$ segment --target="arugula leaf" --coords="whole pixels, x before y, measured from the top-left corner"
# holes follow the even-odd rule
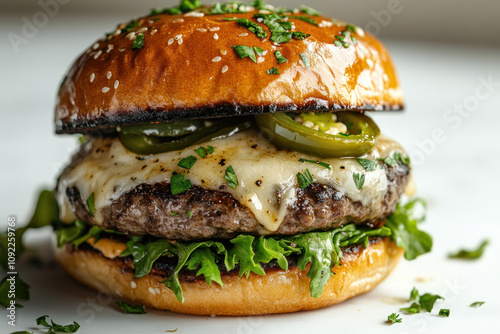
[[[424,220],[426,205],[424,201],[420,199],[415,199],[405,204],[398,204],[395,212],[386,220],[386,226],[391,229],[393,233],[391,238],[395,241],[398,246],[405,249],[404,255],[407,260],[411,260],[423,254],[430,252],[433,242],[431,236],[424,232],[418,229],[417,224]]]
[[[239,183],[236,175],[232,166],[230,166],[226,168],[225,173],[224,179],[225,179],[227,184],[234,189],[239,185]]]
[[[134,50],[140,49],[144,47],[144,36],[143,34],[138,34],[135,38],[132,47],[133,51]]]
[[[220,272],[216,262],[216,258],[212,251],[208,248],[199,248],[194,251],[189,259],[186,264],[189,270],[194,270],[200,267],[195,276],[204,275],[205,280],[210,287],[212,280],[218,284],[222,287],[223,285]]]
[[[402,321],[402,319],[398,317],[401,315],[394,313],[392,313],[392,314],[388,316],[387,321],[390,324],[401,323]]]
[[[85,223],[79,220],[75,220],[77,221],[72,225],[60,224],[60,228],[56,229],[56,235],[57,245],[60,249],[64,244],[72,242],[81,236],[87,227]]]
[[[363,159],[359,158],[357,159],[356,159],[361,166],[367,171],[371,171],[375,170],[378,164],[377,161],[370,160],[368,159]]]
[[[18,274],[16,275],[6,275],[0,283],[0,303],[3,307],[7,308],[16,300],[30,300],[30,294],[29,290],[30,286],[20,278]],[[13,296],[9,293],[12,282],[15,287],[15,299],[8,296]]]
[[[239,235],[235,238],[230,240],[230,242],[235,245],[232,249],[228,251],[228,256],[240,264],[239,274],[240,278],[244,275],[248,278],[250,271],[260,275],[265,275],[265,272],[259,264],[255,260],[255,254],[252,245],[255,237],[248,235]]]
[[[196,163],[197,159],[195,156],[191,155],[185,158],[182,158],[179,162],[177,166],[188,170],[193,167],[194,164]]]
[[[176,248],[166,239],[158,239],[152,242],[146,243],[142,243],[142,237],[138,236],[134,236],[126,243],[127,247],[133,257],[134,267],[134,276],[138,278],[145,276],[150,272],[153,264],[160,256],[171,254],[176,252]]]
[[[320,12],[310,7],[303,5],[300,8],[301,11],[309,15],[315,16],[319,16],[320,14]]]
[[[275,53],[274,52],[276,58],[278,62],[278,64],[281,64],[288,61],[281,53],[278,49]]]
[[[327,164],[328,163],[312,160],[305,159],[300,157],[299,162],[307,162],[312,164],[316,164],[328,169],[329,170],[331,170],[331,165]]]
[[[186,179],[184,175],[173,172],[171,178],[170,183],[171,189],[171,193],[174,195],[182,193],[191,188],[191,184],[190,180]]]
[[[475,302],[469,305],[471,306],[468,307],[480,307],[486,302],[482,301],[477,301],[479,302]]]
[[[310,64],[309,60],[305,54],[304,53],[300,53],[300,56],[302,60],[303,61],[306,68],[310,68]]]
[[[101,235],[101,233],[116,234],[124,234],[120,232],[115,230],[109,229],[105,229],[98,226],[92,226],[87,233],[75,239],[71,240],[71,244],[75,246],[75,248],[77,248],[84,242],[93,237],[94,238],[94,242],[96,242],[100,239]],[[77,231],[81,232],[81,229],[82,225],[86,229],[85,223],[81,222],[80,223],[80,229]]]
[[[170,288],[174,293],[179,301],[182,303],[184,299],[181,286],[178,279],[178,275],[180,271],[184,266],[192,253],[199,247],[209,247],[213,243],[206,241],[208,242],[188,243],[187,244],[183,243],[177,242],[175,248],[178,257],[178,261],[177,265],[173,271],[172,275],[163,281],[166,287]]]
[[[439,314],[441,316],[449,317],[450,315],[450,310],[448,309],[440,309]]]
[[[120,307],[123,313],[130,314],[145,314],[147,313],[144,308],[144,305],[132,305],[128,303],[124,302],[115,302],[116,305]]]
[[[358,190],[361,190],[363,188],[365,181],[365,174],[359,174],[354,172],[353,175],[353,179],[356,186]]]
[[[483,240],[480,245],[476,249],[472,250],[459,250],[458,252],[451,254],[448,255],[449,258],[458,259],[475,260],[480,258],[483,254],[486,247],[489,243],[489,241],[487,240]]]
[[[276,260],[281,269],[288,270],[288,262],[286,258],[291,252],[284,249],[280,242],[272,238],[268,238],[260,237],[258,241],[257,249],[258,251],[255,256],[255,262],[269,263],[272,260]]]
[[[267,69],[267,74],[272,75],[270,74],[278,75],[280,74],[279,70],[275,67],[272,68],[268,70]]]
[[[62,325],[55,323],[52,319],[50,325],[47,321],[48,315],[44,315],[36,319],[36,323],[49,329],[47,333],[54,333],[58,332],[63,333],[75,333],[81,327],[78,323],[74,321],[73,324],[66,325]]]
[[[306,169],[303,175],[300,171],[297,175],[297,178],[299,185],[300,188],[304,189],[312,183],[313,181],[312,175],[308,169]]]
[[[248,57],[253,61],[256,63],[257,62],[255,53],[252,47],[247,46],[243,45],[233,45],[232,47],[236,53],[237,53],[240,58],[244,58]]]

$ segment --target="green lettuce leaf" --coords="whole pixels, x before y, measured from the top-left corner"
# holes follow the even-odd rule
[[[222,287],[223,285],[221,277],[220,271],[217,264],[216,257],[212,251],[208,248],[198,248],[193,252],[186,265],[189,270],[194,270],[200,267],[200,268],[195,276],[203,275],[208,285],[211,285],[211,282],[214,281]]]
[[[160,256],[175,253],[176,247],[166,239],[160,239],[150,242],[142,243],[142,237],[132,237],[131,239],[127,244],[127,248],[133,257],[134,261],[135,277],[142,277],[148,274],[151,270],[153,264]]]
[[[250,271],[260,275],[265,275],[265,272],[259,264],[259,263],[255,261],[255,253],[253,248],[253,244],[255,237],[248,235],[240,235],[235,238],[229,241],[235,245],[228,252],[229,257],[235,262],[240,264],[239,274],[240,278],[244,275],[248,278]]]

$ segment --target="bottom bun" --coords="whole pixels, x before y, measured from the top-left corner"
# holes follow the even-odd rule
[[[213,282],[210,287],[201,276],[193,280],[180,280],[184,297],[184,303],[179,302],[172,291],[161,282],[167,277],[157,274],[150,274],[141,278],[135,278],[129,266],[120,258],[110,259],[105,257],[98,251],[86,249],[75,249],[68,245],[56,250],[56,258],[69,274],[82,283],[98,291],[135,304],[142,304],[149,307],[181,313],[201,315],[221,315],[234,316],[285,313],[316,309],[332,305],[371,290],[389,274],[396,265],[403,253],[403,249],[398,247],[387,237],[374,240],[366,249],[360,246],[347,249],[341,261],[341,266],[334,266],[332,276],[326,285],[320,298],[312,298],[309,289],[310,279],[307,275],[308,267],[305,272],[294,266],[285,271],[273,268],[266,270],[266,276],[251,273],[249,277],[239,278],[237,272],[222,273],[223,288]]]

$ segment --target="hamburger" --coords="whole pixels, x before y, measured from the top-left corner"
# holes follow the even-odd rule
[[[326,307],[371,290],[389,274],[403,254],[409,260],[429,251],[433,243],[429,236],[417,228],[423,201],[402,198],[404,192],[411,192],[409,156],[397,142],[381,134],[378,127],[365,111],[400,111],[403,107],[402,93],[391,58],[381,43],[358,27],[323,16],[307,6],[296,9],[275,8],[260,1],[203,6],[197,1],[182,1],[178,7],[153,10],[149,15],[124,23],[89,47],[72,65],[59,90],[55,113],[55,125],[57,134],[83,134],[81,147],[60,175],[54,192],[60,215],[55,225],[57,260],[72,277],[91,288],[135,304],[182,313],[205,315],[250,315],[292,312]]]

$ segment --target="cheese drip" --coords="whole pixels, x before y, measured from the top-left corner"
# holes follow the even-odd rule
[[[292,152],[279,149],[258,134],[258,130],[249,130],[227,138],[205,143],[214,147],[214,153],[201,158],[193,151],[201,145],[189,147],[181,151],[176,151],[146,156],[139,156],[125,149],[117,138],[91,138],[84,144],[86,153],[83,157],[72,169],[68,168],[59,179],[57,195],[62,221],[72,223],[76,218],[66,195],[66,188],[77,187],[84,201],[94,192],[95,224],[103,225],[102,209],[110,205],[124,194],[141,184],[168,183],[173,171],[184,175],[193,185],[219,191],[221,186],[244,206],[248,207],[262,226],[261,234],[271,233],[277,230],[296,199],[298,186],[297,173],[309,170],[315,182],[329,185],[353,201],[369,206],[375,207],[381,203],[388,187],[388,181],[383,167],[368,172],[353,158],[332,158],[319,160],[331,165],[331,170],[318,165],[305,162],[298,162],[300,158],[315,160],[319,159],[299,152]],[[389,156],[396,152],[405,153],[397,143],[381,135],[373,150],[362,157],[373,160]],[[238,187],[234,189],[226,185],[224,177],[227,166],[232,166],[239,181]],[[197,156],[197,161],[189,171],[177,166],[180,160],[191,155]],[[353,179],[353,173],[365,174],[364,186],[358,191]]]

